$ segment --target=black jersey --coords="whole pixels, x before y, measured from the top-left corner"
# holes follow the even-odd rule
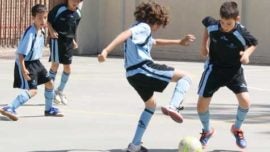
[[[48,19],[49,22],[59,35],[60,37],[69,38],[75,38],[77,28],[81,18],[81,13],[78,7],[76,11],[73,11],[69,10],[66,4],[60,4],[56,6],[49,12]]]
[[[228,32],[222,32],[221,28],[220,21],[215,19],[211,17],[205,17],[202,22],[203,24],[207,29],[209,36],[210,45],[209,48],[209,58],[210,64],[213,64],[215,68],[216,67],[222,67],[226,68],[239,67],[241,66],[240,57],[240,51],[245,51],[246,48],[253,45],[256,46],[257,42],[256,38],[249,33],[246,28],[239,23],[236,24],[234,29],[232,31]]]

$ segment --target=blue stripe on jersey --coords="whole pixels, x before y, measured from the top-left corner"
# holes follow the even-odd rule
[[[27,32],[31,29],[32,25],[30,26],[26,29],[22,38],[22,39],[26,36]]]
[[[55,20],[56,22],[56,20],[60,14],[69,9],[66,7],[68,6],[64,5],[62,6],[58,9],[56,16],[55,14],[54,22]]]
[[[240,31],[234,31],[233,33],[242,44],[245,48],[246,45],[246,42],[244,38],[239,32]]]
[[[200,82],[200,84],[198,92],[199,96],[203,96],[203,95],[206,85],[208,79],[210,74],[211,74],[213,65],[212,64],[208,64],[208,65],[205,71],[204,72],[204,73],[201,80],[203,82]]]
[[[15,64],[17,65],[19,72],[21,83],[21,84],[20,88],[23,89],[29,89],[28,81],[24,79],[21,69],[21,65],[19,64],[17,60],[16,60]]]
[[[219,29],[218,25],[212,25],[207,27],[208,33],[215,31],[218,31]]]

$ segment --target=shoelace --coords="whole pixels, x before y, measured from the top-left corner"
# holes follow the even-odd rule
[[[176,108],[177,112],[182,111],[180,110],[184,110],[184,106],[180,106]]]
[[[244,138],[243,133],[243,131],[235,131],[235,135],[241,139],[243,139]]]

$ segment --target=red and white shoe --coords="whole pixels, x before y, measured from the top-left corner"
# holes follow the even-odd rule
[[[163,106],[162,105],[161,110],[164,115],[167,115],[171,117],[174,121],[178,123],[182,123],[183,121],[183,116],[178,112],[184,108],[180,107],[182,108],[175,108],[168,106]]]

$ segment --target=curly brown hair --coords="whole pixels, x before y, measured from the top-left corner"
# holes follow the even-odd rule
[[[135,11],[134,14],[136,21],[140,22],[144,22],[150,25],[152,25],[156,24],[160,25],[164,27],[168,24],[169,20],[168,12],[166,8],[155,2],[143,2],[137,6]]]

